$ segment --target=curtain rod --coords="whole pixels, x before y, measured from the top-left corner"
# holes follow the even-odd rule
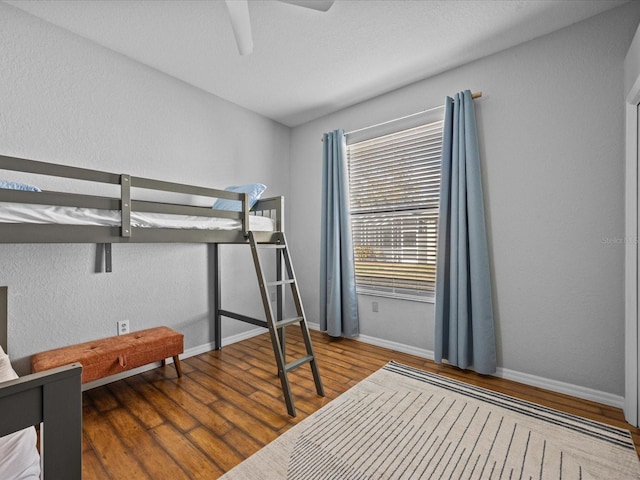
[[[438,106],[434,107],[411,114],[383,122],[358,129],[347,132],[345,132],[345,136],[381,126],[416,116],[440,109],[444,108],[445,104]],[[472,99],[476,99],[482,97],[482,92],[473,92],[472,95]],[[323,138],[320,139],[323,141]]]

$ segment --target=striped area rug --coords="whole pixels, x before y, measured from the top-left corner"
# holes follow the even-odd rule
[[[391,362],[294,427],[223,476],[224,480],[253,480],[422,479],[627,479],[640,479],[640,464],[629,432],[409,367]]]

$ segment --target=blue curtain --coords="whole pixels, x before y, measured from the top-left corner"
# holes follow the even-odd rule
[[[348,174],[346,160],[346,144],[343,129],[324,134],[323,141],[323,168],[322,191],[320,309],[320,329],[335,337],[344,336],[354,336],[359,334],[359,329],[354,260],[349,212],[349,199]]]
[[[496,372],[496,355],[491,286],[477,135],[474,106],[470,90],[455,95],[454,99],[447,97],[445,103],[438,238],[435,311],[435,360],[439,363],[445,358],[451,364],[464,369],[471,367],[479,373],[490,374]]]

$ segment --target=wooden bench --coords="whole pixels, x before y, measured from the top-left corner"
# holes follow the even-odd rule
[[[87,383],[108,376],[158,361],[164,366],[166,358],[172,357],[178,377],[182,376],[179,355],[184,352],[183,341],[184,335],[167,327],[158,327],[59,348],[35,354],[31,358],[31,367],[33,373],[76,362],[82,363],[83,368],[82,373],[82,383]]]

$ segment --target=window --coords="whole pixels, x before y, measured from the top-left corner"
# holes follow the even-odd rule
[[[353,238],[357,289],[359,293],[427,300],[433,299],[435,284],[437,231],[442,141],[442,120],[350,144],[347,148],[349,172],[351,220]]]

